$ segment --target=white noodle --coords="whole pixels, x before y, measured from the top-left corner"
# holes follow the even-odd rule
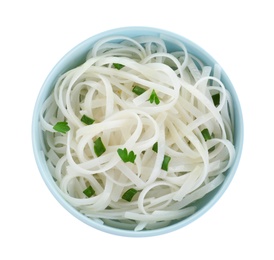
[[[53,91],[43,104],[40,115],[41,127],[44,132],[45,143],[43,147],[47,160],[47,165],[63,197],[83,214],[97,222],[112,226],[132,229],[136,231],[163,227],[197,212],[197,207],[188,205],[200,199],[224,182],[226,170],[232,165],[235,154],[233,143],[233,132],[234,122],[232,100],[221,79],[221,67],[216,64],[214,68],[204,65],[202,61],[188,52],[183,43],[162,34],[160,37],[142,36],[133,39],[123,36],[113,36],[99,40],[88,53],[86,62],[60,76]],[[136,159],[134,163],[122,161],[116,150],[125,148],[135,153]],[[67,121],[70,129],[66,134],[59,133],[52,127],[58,122]],[[94,141],[100,137],[106,149],[98,158],[94,149]],[[130,187],[136,189],[137,193],[130,202],[121,198]],[[80,120],[83,114],[95,120],[93,124],[87,125]],[[149,100],[154,90],[161,102],[157,105]],[[165,156],[171,157],[167,171],[161,168]],[[135,85],[145,89],[144,94],[136,95],[132,90]],[[83,192],[90,185],[96,193],[89,198]],[[213,138],[205,141],[201,131],[206,128]],[[220,102],[216,107],[211,96],[220,93]],[[123,69],[114,68],[113,63],[123,64]],[[172,44],[176,50],[168,51],[167,43]],[[153,151],[152,147],[157,141],[158,145],[157,152]]]

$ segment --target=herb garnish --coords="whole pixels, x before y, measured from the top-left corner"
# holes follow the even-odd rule
[[[94,123],[95,121],[95,120],[85,115],[83,115],[81,119],[81,121],[87,125],[90,125]]]
[[[168,171],[168,166],[171,159],[171,157],[170,156],[164,155],[164,157],[161,168],[163,170]]]
[[[83,192],[88,198],[89,198],[95,194],[95,190],[90,186],[86,188]]]
[[[57,131],[57,132],[64,133],[64,134],[68,132],[70,129],[69,125],[68,127],[68,122],[57,122],[53,127],[53,129]]]
[[[133,197],[138,191],[136,189],[132,188],[131,188],[125,192],[122,197],[122,199],[123,199],[129,202],[131,201]]]
[[[217,107],[220,103],[220,93],[218,93],[213,95],[212,94],[212,99],[215,106]]]
[[[98,157],[102,155],[106,150],[106,149],[101,139],[101,137],[99,137],[94,143],[94,151],[97,156]]]
[[[201,131],[201,132],[203,136],[205,141],[212,139],[211,138],[211,136],[208,129],[206,128]]]
[[[117,151],[118,154],[123,161],[124,162],[129,162],[134,163],[136,158],[136,156],[133,151],[130,151],[129,154],[126,148],[122,149],[119,148]]]
[[[145,89],[139,86],[134,86],[132,90],[132,93],[133,91],[136,95],[140,95],[143,94],[146,90]]]
[[[153,89],[151,94],[149,98],[150,103],[151,103],[155,102],[157,106],[160,102],[159,97],[157,95],[154,89]]]
[[[161,168],[163,170],[168,171],[168,166],[171,159],[171,157],[167,155],[164,155],[164,157]],[[152,146],[152,150],[157,153],[158,151],[158,142],[157,142]]]
[[[118,69],[118,70],[122,69],[125,65],[117,63],[113,63],[114,68]]]
[[[157,153],[158,151],[158,142],[157,142],[153,145],[152,150]]]

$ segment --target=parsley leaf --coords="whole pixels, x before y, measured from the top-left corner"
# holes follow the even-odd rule
[[[99,137],[94,143],[94,151],[97,156],[98,157],[102,155],[106,150],[106,149],[101,139],[101,137]]]
[[[88,198],[89,198],[95,194],[95,190],[90,186],[86,188],[83,192]]]
[[[123,194],[122,199],[123,199],[129,202],[131,201],[133,197],[138,191],[136,189],[132,188],[129,189]]]
[[[166,155],[164,155],[164,157],[161,168],[163,170],[168,171],[168,165],[171,159],[171,157]]]
[[[94,123],[95,121],[95,120],[85,115],[83,115],[81,119],[81,121],[87,125],[90,125]]]
[[[122,149],[119,148],[117,151],[118,154],[123,161],[124,162],[129,162],[134,163],[136,158],[136,153],[135,155],[133,151],[130,151],[129,154],[126,148]]]
[[[64,134],[68,132],[70,129],[69,125],[68,127],[68,122],[57,122],[53,127],[53,129],[57,131],[57,132],[64,133]]]
[[[157,106],[160,102],[159,97],[157,95],[154,89],[153,89],[149,99],[150,103],[151,103],[155,102]]]
[[[113,63],[114,68],[118,69],[118,70],[122,69],[125,65],[117,63]]]
[[[132,90],[132,93],[133,91],[136,95],[140,95],[143,94],[146,90],[143,88],[138,86],[134,86]]]
[[[152,148],[153,151],[157,153],[158,151],[158,142],[154,143],[154,144]]]
[[[220,103],[220,93],[218,93],[213,95],[212,94],[212,99],[215,106],[217,107]]]
[[[208,129],[206,128],[201,131],[201,132],[203,136],[205,141],[212,139],[211,138],[211,136]]]

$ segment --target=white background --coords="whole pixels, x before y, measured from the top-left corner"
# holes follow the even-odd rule
[[[111,0],[85,1],[41,1],[0,1],[0,73],[1,77],[0,116],[1,122],[0,221],[0,259],[105,259],[251,259],[274,259],[273,245],[274,221],[273,207],[274,203],[273,189],[274,179],[273,160],[274,130],[273,126],[274,50],[273,30],[274,20],[272,1],[261,0],[257,1],[206,1],[184,0],[150,1],[146,0],[130,1]],[[224,195],[213,208],[195,222],[180,230],[161,236],[145,238],[132,238],[120,237],[97,231],[76,219],[60,206],[48,190],[39,173],[33,156],[31,140],[31,122],[33,109],[37,95],[48,73],[64,54],[77,44],[97,33],[113,28],[132,25],[149,26],[173,31],[190,39],[205,49],[221,64],[233,83],[241,101],[245,124],[245,142],[241,161],[234,179]]]

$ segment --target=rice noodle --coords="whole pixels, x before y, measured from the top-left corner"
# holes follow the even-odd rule
[[[193,214],[198,208],[189,205],[221,185],[225,178],[225,172],[233,162],[235,152],[233,142],[233,110],[231,97],[221,80],[221,68],[217,64],[212,68],[188,52],[182,43],[164,35],[159,37],[145,36],[134,38],[122,36],[112,36],[98,41],[88,53],[86,62],[60,76],[53,91],[44,103],[40,115],[41,127],[44,132],[44,151],[49,169],[63,197],[83,214],[97,222],[112,226],[138,230],[158,228]],[[136,159],[134,163],[124,163],[117,152],[119,148],[134,152]],[[99,158],[94,151],[94,142],[99,136],[107,149]],[[66,121],[71,129],[63,135],[52,128],[59,121]],[[138,191],[131,201],[122,200],[122,196],[131,187]],[[157,93],[161,103],[157,104],[148,101],[153,90]],[[171,157],[167,171],[161,168],[165,154]],[[80,120],[84,114],[96,121],[88,126]],[[88,197],[82,192],[91,185],[95,192],[92,197]],[[205,142],[201,131],[206,128],[213,137]],[[137,95],[131,89],[137,85],[145,89],[144,93]],[[220,101],[218,105],[213,104],[212,94],[220,94]],[[177,47],[175,52],[169,52],[167,46],[168,42]],[[155,153],[152,148],[157,141],[159,147]],[[114,68],[115,63],[123,65],[121,69]]]

